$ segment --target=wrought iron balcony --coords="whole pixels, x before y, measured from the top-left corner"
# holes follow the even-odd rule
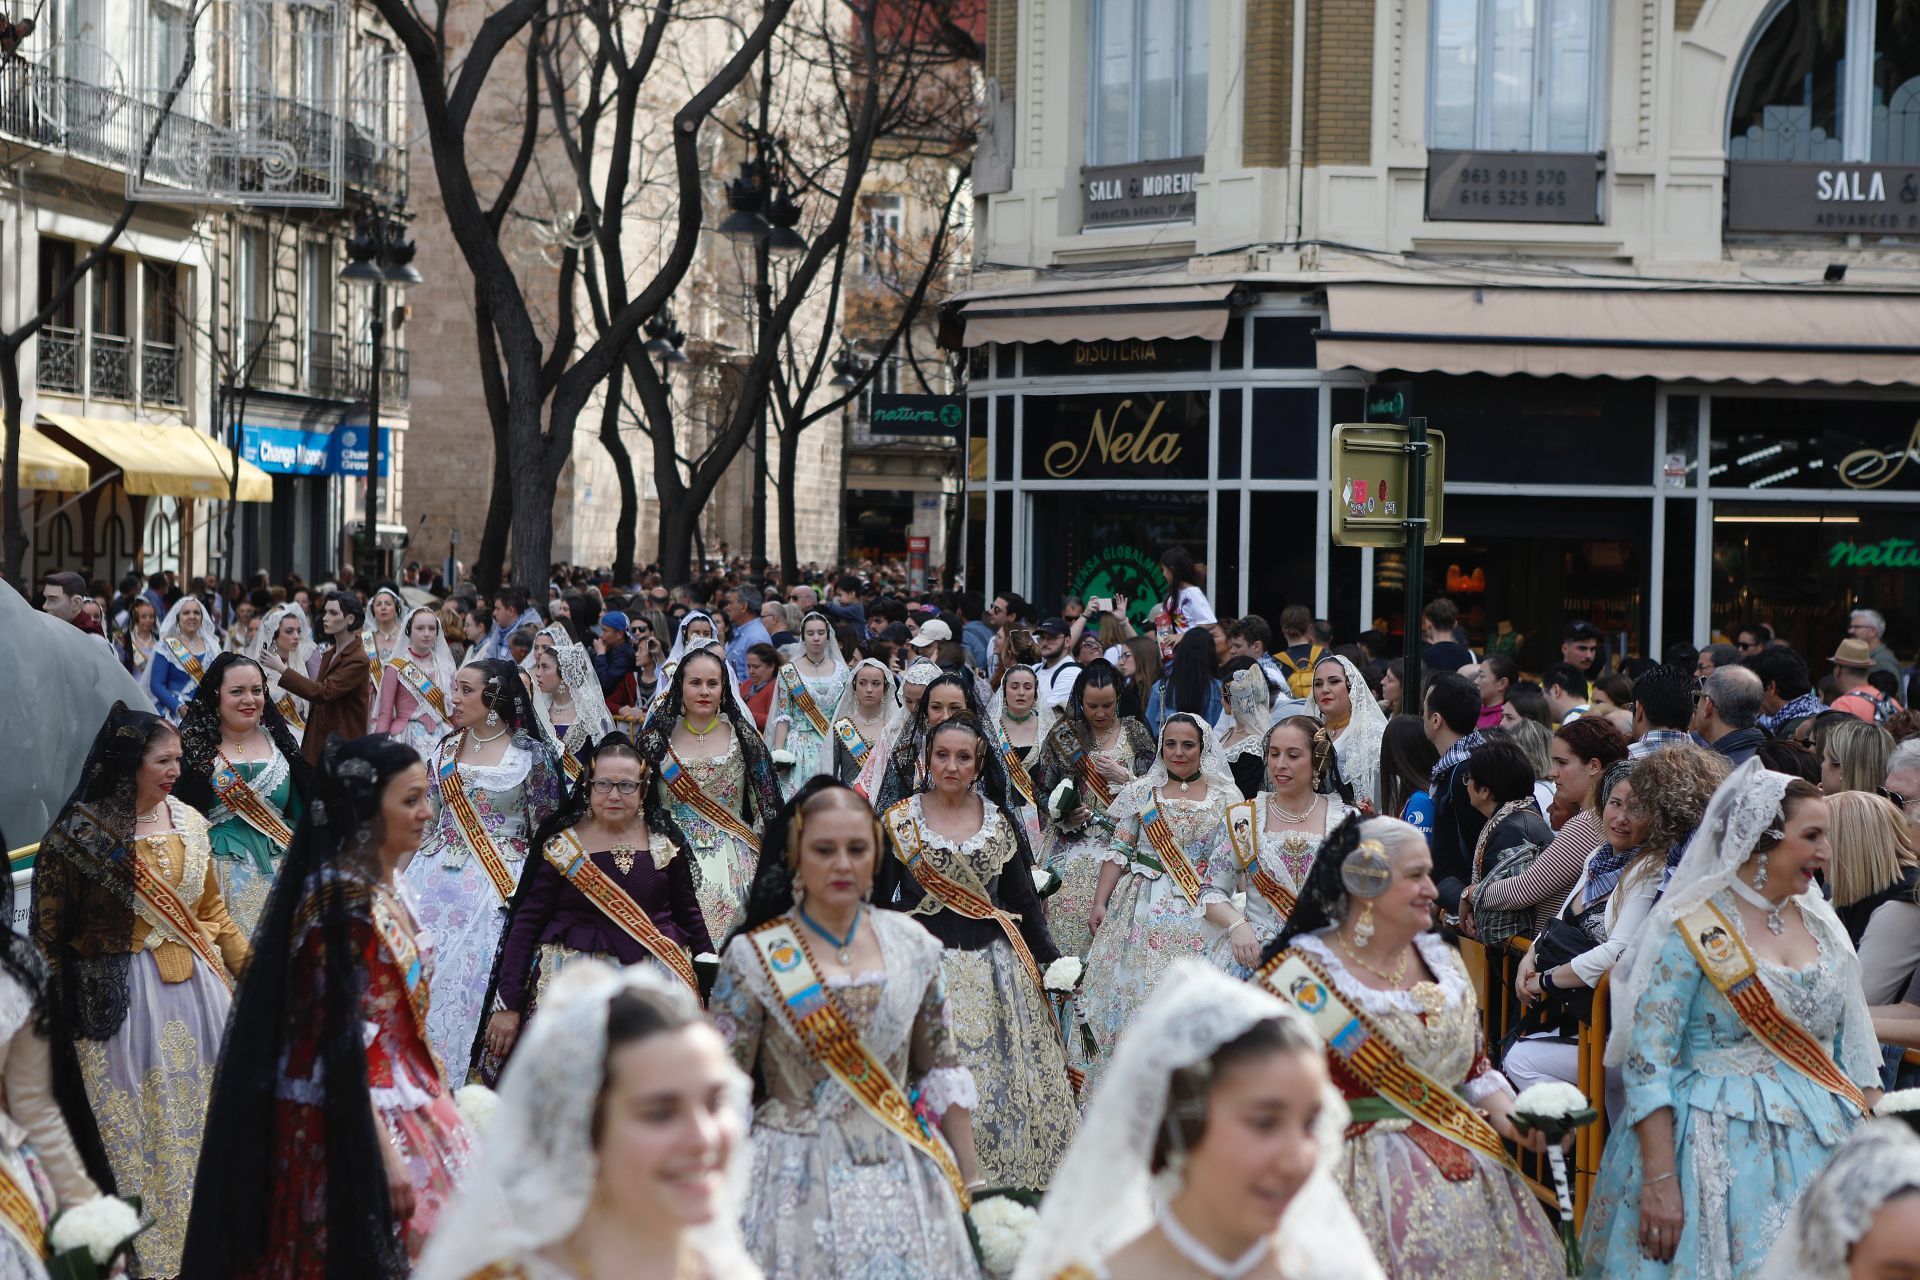
[[[37,386],[43,390],[80,394],[83,388],[81,359],[82,345],[80,333],[74,328],[47,324],[39,332],[37,342]]]
[[[90,335],[88,358],[90,373],[90,393],[93,397],[131,401],[136,397],[131,342],[126,336],[97,333]]]
[[[308,330],[306,336],[305,361],[305,384],[308,394],[319,398],[352,399],[355,393],[352,374],[342,336],[332,332]]]
[[[242,346],[232,354],[241,382],[256,388],[292,388],[294,370],[286,339],[281,336],[276,321],[249,319],[242,323]]]
[[[39,148],[64,152],[108,167],[125,169],[138,161],[157,110],[131,96],[76,79],[20,57],[0,59],[0,135]],[[148,172],[150,180],[182,186],[189,184],[196,156],[205,156],[209,142],[223,131],[175,112],[162,121]]]
[[[383,412],[406,409],[410,398],[410,372],[409,351],[388,346],[383,355],[380,389]],[[356,398],[365,399],[371,384],[371,342],[358,343],[356,354],[354,374]]]
[[[180,373],[180,351],[175,344],[148,338],[141,342],[141,397],[147,404],[179,405],[183,403]]]

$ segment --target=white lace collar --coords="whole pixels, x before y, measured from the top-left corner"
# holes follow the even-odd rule
[[[981,827],[966,840],[958,843],[934,830],[925,819],[920,794],[916,793],[910,799],[912,817],[921,831],[923,839],[936,846],[962,855],[972,853],[983,847],[994,834],[1004,820],[997,806],[981,797],[983,814]]]
[[[1379,990],[1359,982],[1325,938],[1332,928],[1296,937],[1293,944],[1314,957],[1335,981],[1342,995],[1367,1013],[1403,1012],[1418,1014],[1425,1012],[1409,991]],[[1414,944],[1427,968],[1434,976],[1442,991],[1446,1007],[1454,1007],[1465,1002],[1470,992],[1464,969],[1445,942],[1434,932],[1415,935]]]

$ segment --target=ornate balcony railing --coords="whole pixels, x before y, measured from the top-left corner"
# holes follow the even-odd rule
[[[100,398],[130,400],[135,399],[135,382],[130,338],[118,335],[94,333],[90,335],[88,355],[91,395]]]
[[[81,359],[82,347],[81,336],[76,329],[49,324],[43,326],[38,335],[37,386],[43,390],[79,394],[83,388]]]
[[[175,344],[148,338],[141,343],[141,392],[143,400],[150,404],[179,405],[183,403],[180,375],[180,351]]]

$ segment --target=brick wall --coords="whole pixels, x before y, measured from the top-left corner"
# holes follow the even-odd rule
[[[1004,96],[1010,98],[1016,86],[1020,0],[988,0],[987,37],[985,56],[987,76],[997,80]]]
[[[1371,163],[1371,105],[1374,14],[1372,0],[1309,0],[1307,7],[1307,79],[1304,98],[1304,157],[1306,165]],[[1288,159],[1292,82],[1293,0],[1249,0],[1245,78],[1243,164],[1252,167],[1284,167]]]
[[[1683,32],[1690,31],[1704,5],[1704,0],[1676,0],[1674,12],[1675,18],[1675,30]]]

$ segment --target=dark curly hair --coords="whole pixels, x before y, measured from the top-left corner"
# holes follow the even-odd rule
[[[539,727],[531,699],[516,664],[505,659],[489,658],[468,663],[462,670],[474,670],[483,677],[483,703],[489,711],[497,713],[509,732],[523,731],[538,738],[544,737]]]

